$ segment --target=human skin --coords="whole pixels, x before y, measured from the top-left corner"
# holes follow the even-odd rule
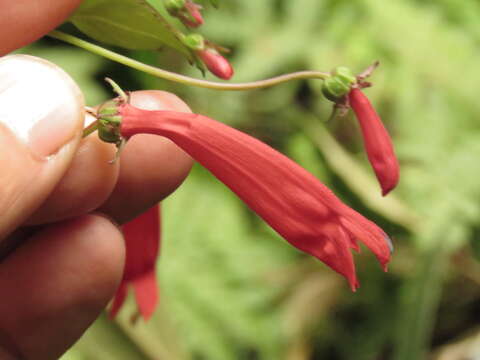
[[[109,164],[116,151],[114,146],[101,142],[94,134],[82,140],[84,113],[83,96],[71,79],[59,69],[38,59],[23,57],[7,57],[0,60],[0,244],[0,290],[2,298],[0,305],[0,359],[56,359],[75,343],[111,299],[121,278],[124,261],[124,243],[117,224],[126,222],[167,196],[184,180],[192,165],[190,157],[168,140],[152,135],[141,135],[130,140],[116,165]],[[40,0],[0,0],[1,25],[6,31],[0,32],[0,56],[39,38],[61,23],[79,4],[79,0],[48,1]],[[159,91],[133,92],[132,103],[139,108],[190,111],[188,107],[174,95]],[[46,71],[32,72],[32,77],[27,79],[24,71],[9,71],[8,65],[21,70],[39,67]],[[21,96],[5,99],[13,85]],[[19,244],[13,252],[5,250],[13,243]],[[34,111],[43,106],[45,111]]]

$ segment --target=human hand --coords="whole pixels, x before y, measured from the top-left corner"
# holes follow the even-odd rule
[[[0,59],[0,188],[0,253],[5,254],[13,242],[22,244],[0,261],[0,286],[2,297],[0,304],[0,359],[56,359],[74,343],[94,320],[112,297],[122,275],[124,256],[124,247],[121,232],[109,219],[123,224],[168,195],[183,181],[193,163],[189,157],[169,141],[156,136],[142,135],[131,139],[117,164],[109,164],[115,153],[115,147],[98,140],[96,135],[81,139],[85,111],[82,94],[68,75],[50,63],[28,56],[12,56]],[[10,31],[0,33],[0,54],[4,54],[41,36],[63,21],[80,1],[45,2],[20,0],[15,2],[0,2],[3,28]],[[157,91],[133,92],[132,101],[137,107],[189,111],[185,104],[173,95]]]

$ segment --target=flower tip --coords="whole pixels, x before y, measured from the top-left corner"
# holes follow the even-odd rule
[[[359,281],[355,278],[350,280],[349,281],[351,289],[352,292],[356,292],[357,290],[360,286],[360,285]]]
[[[220,78],[224,80],[228,80],[232,77],[234,73],[233,68],[232,68],[229,63],[229,69],[225,69],[227,70],[221,73],[223,74],[220,75],[216,75]]]
[[[388,173],[388,178],[380,179],[380,175],[379,178],[382,190],[382,196],[386,196],[387,195],[394,189],[395,189],[399,181],[399,178],[398,163],[391,166],[393,170]]]
[[[388,265],[391,256],[394,251],[394,247],[392,241],[388,235],[384,234],[384,240],[388,248],[388,254],[384,254],[384,256],[378,258],[379,261],[384,272],[388,272]]]

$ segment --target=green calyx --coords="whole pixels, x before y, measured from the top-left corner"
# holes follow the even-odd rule
[[[202,50],[205,48],[205,41],[202,35],[194,33],[183,36],[181,40],[185,46],[195,51]]]
[[[170,12],[175,12],[180,10],[184,8],[185,4],[185,0],[166,0],[165,3],[165,8]]]
[[[98,132],[99,138],[103,141],[110,143],[120,144],[122,142],[123,138],[120,133],[120,127],[122,118],[119,114],[118,107],[122,100],[117,98],[113,100],[108,101],[102,105],[99,109],[97,113],[98,125]]]
[[[119,85],[110,78],[104,78],[112,87],[114,91],[118,94],[117,98],[108,101],[101,105],[96,113],[97,123],[96,127],[98,131],[99,139],[108,143],[113,143],[117,146],[117,151],[114,158],[109,163],[115,163],[119,158],[122,149],[126,143],[126,139],[121,134],[121,129],[122,117],[120,113],[120,106],[129,103],[129,94],[121,89]]]
[[[325,97],[333,102],[337,102],[343,98],[350,90],[352,86],[356,83],[356,78],[347,67],[338,67],[332,71],[330,77],[324,80],[322,87],[322,92]]]

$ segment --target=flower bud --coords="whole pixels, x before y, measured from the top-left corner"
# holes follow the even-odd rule
[[[226,58],[221,55],[212,48],[208,48],[208,49],[197,51],[197,54],[212,74],[222,79],[229,80],[233,75],[234,71],[231,65]]]
[[[189,27],[194,28],[198,27],[204,23],[204,21],[200,11],[203,8],[199,5],[190,0],[168,0],[165,5],[166,8],[170,15],[179,19],[184,25]]]
[[[185,25],[191,27],[195,28],[198,27],[204,23],[204,21],[200,11],[202,8],[201,6],[191,1],[187,1],[185,4],[185,8],[190,16],[193,20],[193,21],[189,19],[184,19],[183,21]]]
[[[383,196],[387,195],[391,190],[395,188],[399,180],[399,165],[390,136],[377,113],[368,99],[359,88],[353,88],[348,95],[349,102],[359,122],[364,140],[364,144],[368,157],[370,163],[381,186]]]

